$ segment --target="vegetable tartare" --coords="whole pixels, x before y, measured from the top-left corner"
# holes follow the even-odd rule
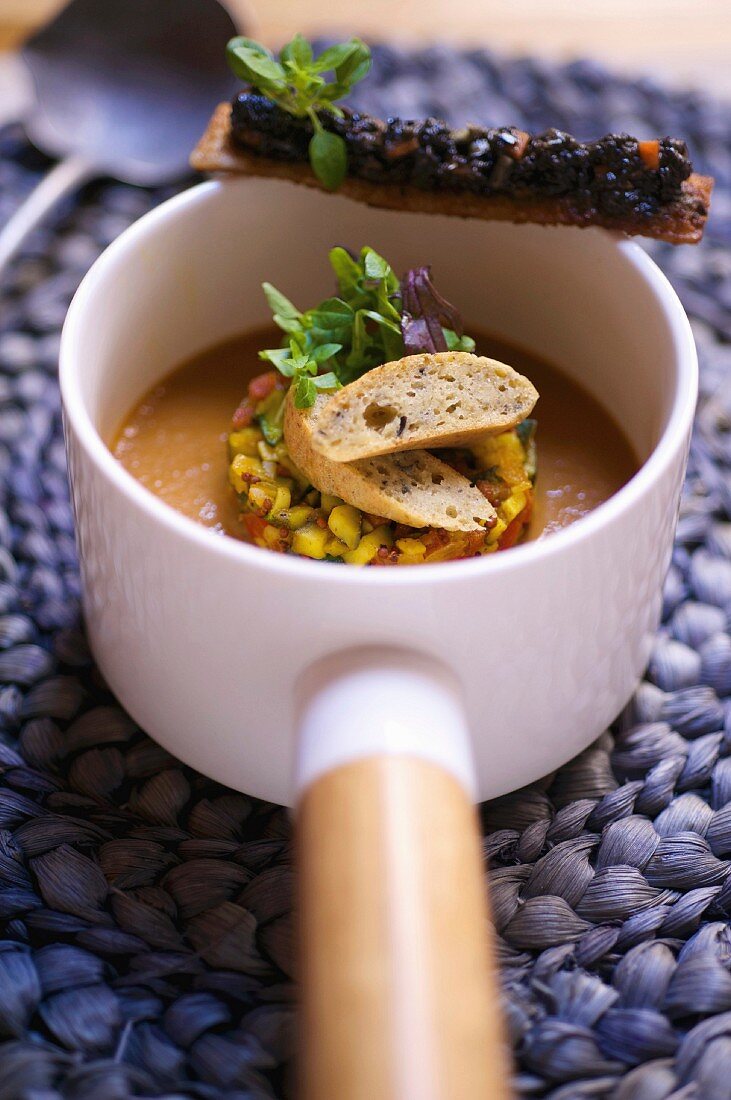
[[[272,368],[254,378],[235,413],[228,439],[230,485],[239,497],[241,523],[250,541],[263,548],[319,560],[361,565],[398,565],[430,563],[487,554],[511,547],[524,535],[531,516],[536,465],[536,420],[528,418],[506,431],[492,431],[471,440],[468,446],[428,449],[482,495],[492,507],[491,519],[474,530],[448,530],[435,526],[412,526],[356,506],[354,502],[321,490],[293,463],[285,432],[285,410],[288,398],[298,409],[310,409],[323,394],[332,394],[365,375],[358,389],[367,386],[367,371],[390,362],[396,376],[406,353],[472,352],[475,343],[465,334],[459,313],[434,290],[428,268],[415,268],[398,281],[389,264],[371,248],[364,248],[357,259],[341,247],[331,250],[330,259],[337,281],[337,295],[303,313],[269,284],[263,286],[276,322],[285,334],[284,347],[259,352]]]

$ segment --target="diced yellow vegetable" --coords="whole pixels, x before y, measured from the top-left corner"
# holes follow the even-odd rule
[[[282,521],[292,530],[296,530],[302,527],[307,523],[312,520],[314,511],[310,506],[302,504],[291,506],[281,517]]]
[[[488,533],[486,543],[488,547],[494,544],[496,545],[499,539],[506,529],[508,524],[498,516],[498,518],[494,526]]]
[[[264,481],[255,484],[250,487],[248,497],[248,501],[251,509],[260,515],[268,515],[272,510],[277,491],[275,486],[270,482]]]
[[[297,554],[316,559],[323,559],[327,554],[327,545],[332,536],[327,528],[321,528],[315,524],[309,524],[294,532],[292,543],[292,549]]]
[[[378,552],[379,548],[384,545],[390,548],[393,544],[392,532],[388,526],[384,525],[363,536],[355,549],[344,553],[343,558],[348,564],[364,565],[371,561]]]
[[[243,509],[265,519],[266,523],[256,525],[253,540],[258,545],[282,552],[288,550],[314,559],[335,558],[356,565],[365,565],[377,558],[381,547],[393,548],[395,524],[380,516],[363,512],[334,495],[318,492],[292,463],[284,441],[270,446],[258,426],[252,425],[229,434],[229,480],[241,497]],[[487,533],[481,553],[491,553],[499,549],[500,540],[508,527],[527,507],[532,491],[532,484],[526,470],[526,450],[515,431],[482,439],[473,447],[479,470],[485,470],[489,479],[491,468],[508,494],[496,507],[496,523]],[[467,554],[469,540],[452,537],[447,541],[424,538],[423,534],[414,531],[395,542],[397,553],[389,560],[405,565],[445,560]]]
[[[281,528],[279,528],[271,524],[267,524],[263,531],[263,539],[266,545],[270,548],[276,549],[281,546],[282,532]]]
[[[328,525],[335,536],[346,544],[346,549],[353,550],[357,547],[361,537],[361,531],[362,513],[352,505],[343,504],[333,507],[328,518]]]
[[[238,455],[244,455],[254,457],[258,457],[258,444],[262,439],[262,435],[258,428],[254,427],[247,427],[231,433],[228,438],[228,443],[230,459],[232,460]]]
[[[291,493],[289,488],[284,483],[278,482],[276,488],[276,494],[270,512],[271,517],[275,518],[290,507],[291,501]]]
[[[526,493],[521,490],[515,490],[507,500],[503,502],[500,508],[500,517],[507,525],[525,508],[527,501]]]
[[[348,551],[346,544],[334,536],[331,535],[326,544],[326,556],[338,558]]]
[[[463,556],[466,549],[466,536],[460,532],[454,532],[446,543],[440,545],[429,551],[424,560],[429,564],[451,560]]]
[[[404,538],[396,541],[396,546],[400,553],[399,560],[399,564],[407,564],[422,562],[426,553],[426,548],[424,544],[420,539],[410,538]]]
[[[485,468],[497,467],[500,477],[511,486],[521,483],[526,482],[525,461],[525,451],[516,431],[508,431],[495,436],[487,436],[477,442],[470,448],[477,459],[479,464]]]
[[[258,444],[258,454],[263,461],[277,462],[278,456],[276,450],[267,443],[262,436]]]
[[[322,492],[321,497],[321,506],[324,512],[328,514],[336,507],[344,503],[342,499],[336,496]]]
[[[260,479],[264,477],[264,470],[261,461],[255,457],[239,454],[233,460],[229,468],[229,479],[235,490],[239,493],[248,493],[250,482],[248,478],[255,477]]]

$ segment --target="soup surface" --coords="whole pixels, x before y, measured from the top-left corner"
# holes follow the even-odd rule
[[[249,379],[266,368],[256,353],[280,343],[281,332],[268,326],[211,348],[175,369],[141,399],[127,415],[111,445],[114,455],[139,482],[176,510],[215,531],[243,539],[237,498],[227,479],[228,464],[226,442],[233,413],[246,390]],[[476,336],[478,353],[506,362],[531,379],[541,395],[536,407],[538,468],[533,514],[527,538],[538,539],[577,520],[616,492],[636,471],[638,462],[628,442],[608,412],[586,392],[549,363],[508,342],[469,330]]]

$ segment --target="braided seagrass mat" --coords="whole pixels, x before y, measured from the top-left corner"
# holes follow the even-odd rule
[[[61,431],[56,371],[59,331],[71,293],[99,251],[164,194],[103,182],[61,213],[54,229],[38,231],[8,275],[0,308],[0,1100],[121,1100],[129,1096],[252,1099],[290,1097],[293,1015],[290,828],[285,811],[224,789],[188,769],[147,738],[117,706],[90,660],[79,619],[79,588]],[[379,113],[429,114],[533,129],[555,124],[586,138],[613,130],[688,137],[698,167],[718,178],[710,229],[700,248],[651,248],[676,285],[691,316],[702,360],[702,399],[660,632],[648,675],[616,729],[551,778],[482,808],[507,1016],[516,1053],[518,1091],[525,1097],[720,1100],[731,1097],[731,377],[731,108],[694,94],[670,94],[646,80],[631,83],[584,62],[556,68],[533,60],[499,61],[484,51],[461,54],[440,47],[412,54],[381,47],[359,103]],[[0,223],[29,190],[45,163],[13,128],[0,132]]]

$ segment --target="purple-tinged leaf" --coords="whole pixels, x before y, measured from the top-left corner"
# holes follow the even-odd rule
[[[452,329],[460,338],[464,333],[463,322],[457,310],[438,293],[432,283],[428,265],[408,270],[401,281],[402,312],[401,329],[407,354],[447,351],[448,347],[443,328]]]

